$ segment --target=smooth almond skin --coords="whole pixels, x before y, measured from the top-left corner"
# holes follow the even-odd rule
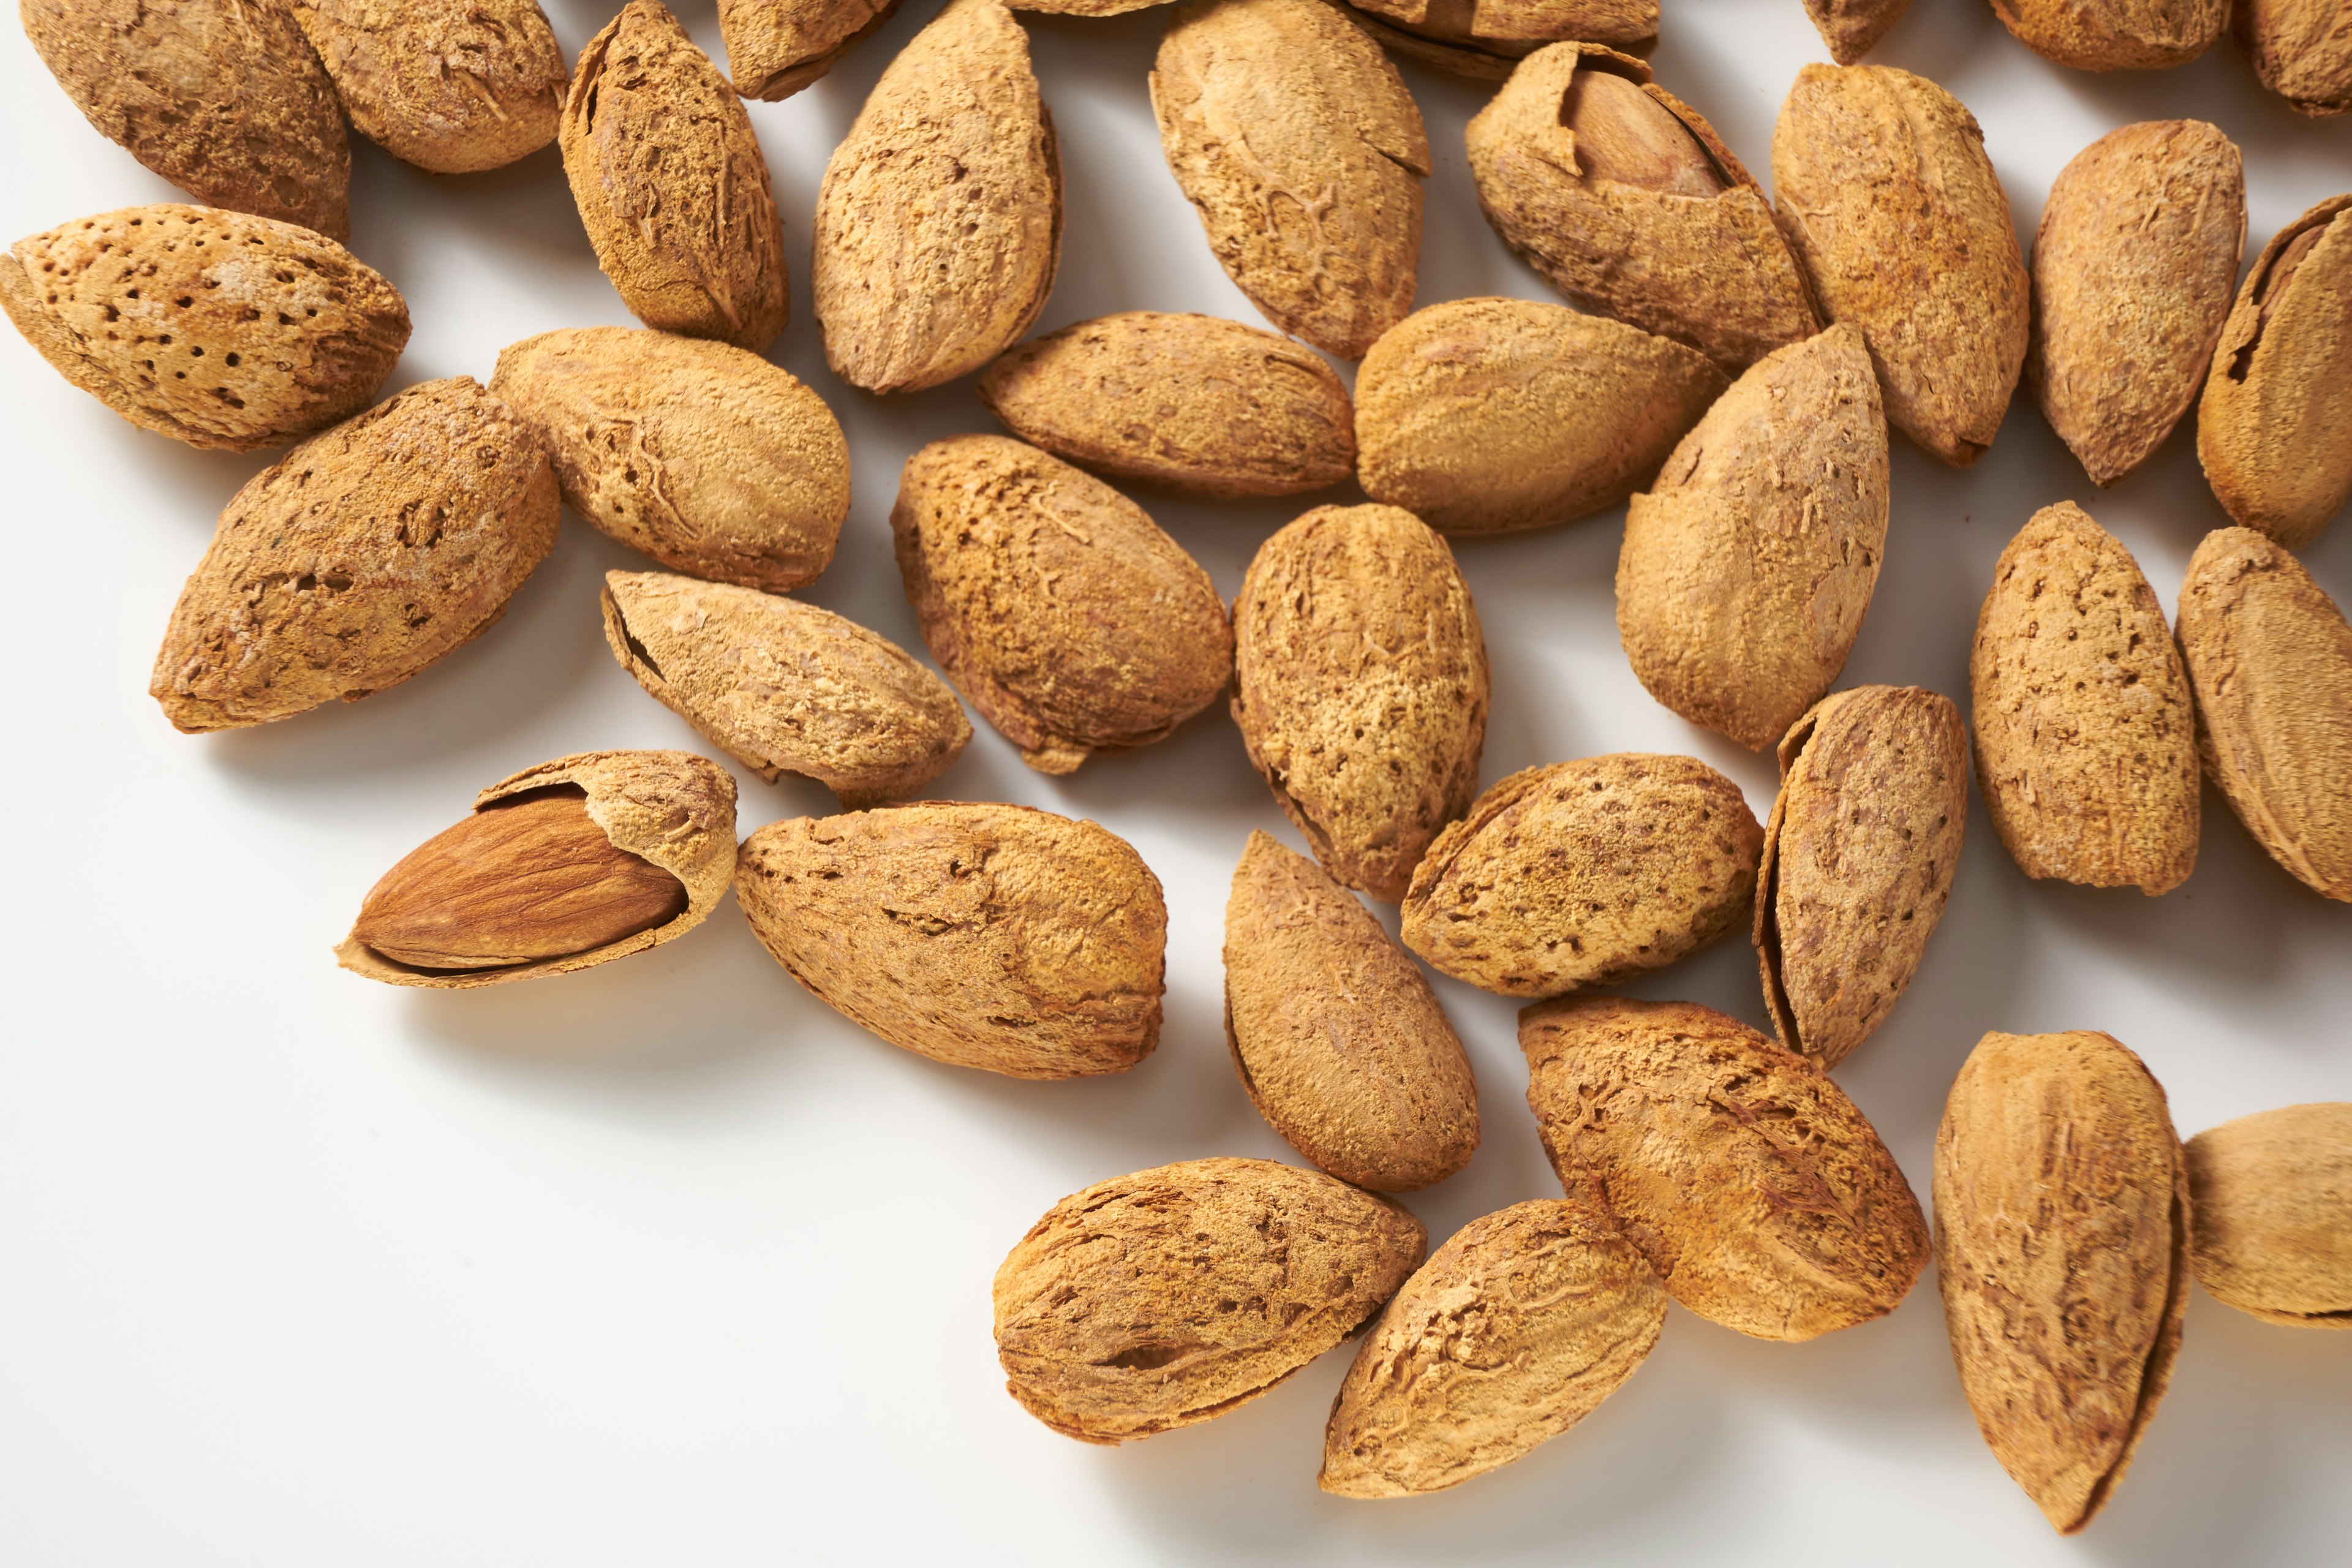
[[[1364,1340],[1329,1415],[1318,1485],[1327,1492],[1362,1500],[1412,1496],[1450,1488],[1514,1461],[1584,1419],[1633,1374],[1655,1343],[1664,1324],[1667,1297],[1646,1261],[1608,1222],[1573,1203],[1537,1199],[1481,1217],[1456,1233],[1407,1281]]]
[[[1759,1339],[1801,1342],[1889,1313],[1908,1293],[1930,1255],[1928,1226],[1903,1173],[1864,1116],[1818,1065],[1720,1013],[1696,1005],[1601,995],[1549,1001],[1522,1010],[1518,1035],[1531,1071],[1527,1099],[1568,1199],[1611,1219],[1649,1263],[1675,1300],[1703,1318]]]
[[[2073,502],[2040,510],[2004,550],[1979,618],[1970,664],[1978,783],[1989,813],[2008,850],[2028,876],[2099,887],[2137,886],[2152,897],[2187,879],[2195,867],[2200,825],[2200,786],[2193,700],[2182,660],[2153,592],[2129,552]]]
[[[1354,412],[1345,385],[1319,356],[1286,338],[1239,323],[1202,315],[1134,311],[1097,318],[1020,344],[996,359],[975,389],[982,404],[1020,438],[1105,477],[1223,499],[1297,494],[1343,482],[1355,471]]]
[[[1654,970],[1748,922],[1763,835],[1736,784],[1693,758],[1620,752],[1526,770],[1496,784],[1436,839],[1416,870],[1402,908],[1402,941],[1439,972],[1499,994],[1539,999]]]
[[[745,840],[738,869],[738,899],[759,938],[780,964],[812,994],[890,1044],[944,1063],[1039,1080],[1126,1071],[1153,1051],[1160,1032],[1167,920],[1160,883],[1129,845],[1098,826],[1016,805],[933,802],[772,823]]]
[[[1937,1277],[1961,1384],[1993,1454],[2062,1534],[2081,1531],[2119,1482],[2167,1387],[2182,1333],[2190,1210],[2185,1164],[2161,1089],[2137,1058],[2107,1035],[2082,1032],[2032,1036],[1986,1034],[1958,1074],[1937,1139],[1934,1182]]]
[[[1770,746],[1835,682],[1864,625],[1884,555],[1889,510],[1888,437],[1874,374],[1859,330],[1842,323],[1804,342],[1777,351],[1747,371],[1676,446],[1649,491],[1631,498],[1615,581],[1621,644],[1643,687],[1664,706],[1755,751]]]
[[[2199,410],[2198,456],[2214,492],[2233,521],[2296,551],[2316,541],[2352,495],[2352,194],[2324,200],[2279,232],[2263,249],[2241,289],[2216,347]]]
[[[1911,0],[1805,0],[1805,10],[1837,65],[1853,65],[1876,45],[1908,11]]]
[[[2195,700],[2205,768],[2250,833],[2280,865],[2324,897],[2352,902],[2352,630],[2340,609],[2288,552],[2252,530],[2232,528],[2210,532],[2192,556],[2179,595],[2179,640]]]
[[[521,341],[501,351],[490,388],[539,434],[551,456],[565,502],[600,531],[688,574],[781,594],[813,583],[830,564],[850,502],[850,452],[838,422],[821,398],[791,374],[732,345],[643,330],[599,327],[557,331]]]
[[[2352,1103],[2295,1105],[2248,1116],[2206,1131],[2187,1142],[2184,1154],[2194,1214],[2191,1261],[2198,1280],[2220,1300],[2266,1321],[2292,1327],[2352,1329]]]
[[[143,165],[205,204],[294,225],[341,242],[349,237],[350,153],[336,90],[287,5],[277,0],[19,0],[26,33],[69,98],[100,133],[126,148]]]
[[[200,447],[247,451],[296,440],[362,409],[391,373],[410,334],[409,311],[397,289],[334,241],[296,226],[207,208],[165,204],[101,213],[18,241],[0,260],[0,302],[21,334],[68,381],[138,426]]]
[[[573,754],[520,772],[481,792],[472,816],[415,851],[377,885],[352,933],[335,950],[341,967],[384,984],[446,989],[471,988],[593,967],[675,940],[701,922],[730,888],[736,861],[734,780],[724,768],[692,753],[667,751],[615,751]],[[472,951],[411,955],[520,960],[490,967],[425,967],[401,962],[369,945],[370,913],[405,881],[406,934],[446,944],[454,931]],[[553,796],[566,810],[562,834],[530,836],[523,857],[486,864],[481,853],[516,837],[499,819]],[[625,912],[593,893],[616,870],[634,894]],[[492,940],[523,946],[485,953],[481,938],[496,928]],[[604,847],[577,835],[583,821]]]
[[[2237,0],[2231,14],[2231,30],[2264,88],[2281,96],[2294,111],[2312,117],[2328,117],[2352,111],[2352,34],[2341,26],[2342,13],[2336,0]]]
[[[1991,0],[1992,8],[2013,36],[2033,51],[2065,67],[2090,71],[2164,68],[2191,61],[2217,42],[2229,21],[2231,0]]]
[[[534,437],[496,399],[467,376],[421,384],[297,447],[246,484],[221,514],[212,543],[182,592],[154,666],[150,689],[176,729],[195,733],[282,720],[338,699],[352,702],[405,680],[485,632],[555,542],[561,502],[551,464]]]
[[[1356,417],[1361,485],[1371,499],[1403,508],[1449,536],[1512,532],[1572,521],[1618,505],[1654,477],[1672,447],[1729,384],[1706,356],[1677,342],[1559,306],[1503,298],[1453,300],[1420,310],[1383,335],[1368,354],[1358,375]]]
[[[1267,1121],[1316,1166],[1353,1184],[1381,1192],[1412,1192],[1446,1179],[1468,1163],[1480,1140],[1476,1089],[1463,1047],[1417,965],[1357,900],[1312,861],[1253,831],[1234,878],[1224,920],[1225,1030],[1241,1081]]]
[[[1412,308],[1423,224],[1422,181],[1433,168],[1422,117],[1395,67],[1366,35],[1324,0],[1192,0],[1176,7],[1149,82],[1168,164],[1202,222],[1212,249],[1234,282],[1278,329],[1340,357],[1358,358]]]
[[[1792,727],[1778,750],[1781,785],[1765,831],[1753,931],[1764,995],[1781,1045],[1832,1068],[1881,1026],[1910,982],[1948,901],[1966,829],[1969,766],[1966,731],[1957,705],[1941,694],[1914,687],[1866,686],[1827,697]]]
[[[718,17],[733,85],[742,98],[772,101],[787,99],[824,76],[841,58],[895,15],[900,0],[718,0]]]
[[[1096,1184],[1056,1204],[1010,1252],[993,1279],[995,1337],[1009,1394],[1048,1427],[1085,1441],[1110,1445],[1208,1420],[1258,1396],[1360,1329],[1423,1260],[1424,1227],[1402,1207],[1322,1174],[1257,1159],[1216,1158],[1170,1164]]]
[[[854,809],[914,795],[954,762],[970,740],[971,730],[954,695],[942,681],[894,643],[827,610],[757,590],[662,574],[611,572],[601,599],[606,639],[616,659],[652,695],[769,783],[788,773],[817,779]]]
[[[787,323],[790,300],[782,234],[763,156],[746,112],[732,88],[660,0],[633,0],[582,50],[563,108],[559,136],[565,172],[600,266],[631,312],[651,327],[763,352]]]
[[[957,690],[1042,773],[1069,773],[1097,752],[1116,752],[1156,742],[1224,691],[1232,671],[1232,631],[1225,609],[1205,572],[1134,503],[1098,479],[1018,441],[976,434],[933,442],[908,458],[890,521],[902,582],[933,656]]]
[[[1700,114],[1654,84],[1642,62],[1588,43],[1559,43],[1530,55],[1466,130],[1466,153],[1482,208],[1499,236],[1564,296],[1583,308],[1692,346],[1734,375],[1773,350],[1813,336],[1821,328],[1801,272],[1756,184]]]
[[[1469,590],[1443,539],[1399,508],[1318,507],[1274,534],[1254,557],[1235,602],[1232,712],[1253,763],[1326,869],[1340,883],[1391,902],[1402,896],[1429,843],[1468,807],[1475,795],[1490,700],[1490,675],[1482,632]]]
[[[2025,376],[2045,416],[2097,485],[2110,486],[2136,470],[2161,445],[2198,397],[2231,305],[2245,233],[2244,176],[2241,152],[2217,128],[2197,121],[2168,121],[2129,124],[2093,142],[2061,172],[2043,211],[2031,258],[2033,319]]]
[[[1477,80],[1505,81],[1518,60],[1547,43],[1574,39],[1647,57],[1657,45],[1659,9],[1656,0],[1349,0],[1355,20],[1395,57]]]
[[[887,67],[826,166],[814,216],[813,289],[828,363],[845,382],[884,394],[927,389],[978,369],[1026,333],[1045,306],[1058,267],[1063,220],[1061,172],[1052,119],[1039,94],[1024,31],[998,0],[953,0]]]
[[[1814,66],[1801,68],[1774,128],[1772,163],[1780,216],[1828,321],[1861,327],[1880,377],[1887,418],[1921,447],[1946,463],[1966,468],[1982,455],[2000,427],[2022,369],[2029,333],[2029,281],[2004,193],[1983,149],[1981,130],[1964,106],[1930,80],[1888,67]]]
[[[432,173],[457,174],[498,169],[553,142],[570,78],[548,19],[536,0],[295,0],[293,14],[319,56],[353,126],[393,154]]]

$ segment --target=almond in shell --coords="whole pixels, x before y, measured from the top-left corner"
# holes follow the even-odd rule
[[[2281,96],[2294,111],[2314,117],[2328,117],[2352,111],[2352,30],[2345,29],[2339,0],[2239,0],[2231,8],[2231,30],[2264,88]]]
[[[1841,66],[1853,64],[1876,45],[1908,11],[1911,0],[1805,0],[1805,9],[1834,61]]]
[[[2215,1298],[2268,1322],[2294,1327],[2352,1329],[2352,1103],[2295,1105],[2248,1116],[2208,1130],[2187,1142],[2184,1153],[2194,1214],[2191,1260],[2196,1277]]]
[[[1549,42],[1579,40],[1646,57],[1656,47],[1659,18],[1657,0],[1349,0],[1356,21],[1396,58],[1476,80],[1501,81],[1507,79],[1517,61]]]
[[[498,169],[554,142],[570,75],[539,0],[294,0],[294,14],[321,60],[354,127],[394,155],[432,173],[455,174]]]
[[[2194,59],[2215,43],[2229,22],[2231,0],[1991,0],[1992,7],[2011,34],[2031,49],[2063,66],[2089,71],[2170,68]]]
[[[773,101],[789,98],[825,75],[844,55],[896,15],[900,0],[718,0],[718,17],[734,87],[743,98]]]

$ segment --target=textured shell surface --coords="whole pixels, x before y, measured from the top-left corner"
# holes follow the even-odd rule
[[[1362,26],[1397,58],[1478,80],[1506,80],[1517,61],[1550,41],[1581,40],[1639,56],[1648,55],[1657,44],[1659,15],[1658,0],[1349,0]]]
[[[900,0],[718,0],[717,12],[733,84],[742,98],[772,101],[788,98],[823,77],[850,49],[891,18]]]
[[[2231,0],[1991,0],[1992,8],[2011,32],[2031,49],[2062,65],[2088,71],[2163,68],[2180,65],[2197,58],[2218,40],[2230,20]]]
[[[1908,11],[1911,0],[1805,0],[1805,8],[1836,64],[1853,65],[1876,45]]]
[[[2239,0],[2231,8],[2231,29],[2264,88],[2283,98],[2294,111],[2316,118],[2352,112],[2352,30],[2344,26],[2340,0]]]
[[[571,75],[539,0],[294,0],[294,14],[322,62],[354,127],[401,159],[436,174],[469,173],[501,167],[553,142]]]
[[[2193,1214],[2191,1262],[2198,1279],[2216,1299],[2269,1322],[2294,1327],[2352,1329],[2352,1102],[2294,1105],[2246,1116],[2208,1130],[2187,1142],[2184,1152]]]

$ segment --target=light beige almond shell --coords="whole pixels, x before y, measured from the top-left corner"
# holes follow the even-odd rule
[[[2123,1476],[2168,1382],[2181,1335],[2191,1214],[2184,1162],[2161,1089],[2135,1055],[2106,1035],[2083,1031],[2033,1036],[1987,1034],[1960,1068],[1936,1142],[1934,1192],[1937,1273],[1961,1384],[1992,1453],[2062,1534],[2080,1531],[2101,1508]]]
[[[2352,30],[2344,26],[2340,0],[2237,0],[2231,14],[2231,29],[2264,89],[2280,95],[2293,110],[2311,117],[2327,117],[2352,111]]]
[[[2234,521],[2263,532],[2292,550],[2315,542],[2352,495],[2352,194],[2323,200],[2282,230],[2266,246],[2245,279],[2217,344],[2199,410],[2198,456],[2215,494]]]
[[[1828,321],[1859,325],[1868,342],[1890,422],[1942,461],[1965,468],[1982,455],[2000,426],[2023,366],[2029,331],[2029,280],[2004,193],[1983,148],[1981,130],[1966,108],[1933,81],[1889,67],[1811,65],[1801,68],[1774,128],[1772,163],[1780,216]]]
[[[1412,1496],[1452,1487],[1514,1461],[1586,1418],[1638,1369],[1663,1331],[1667,1296],[1641,1254],[1604,1220],[1573,1203],[1537,1199],[1475,1219],[1454,1235],[1407,1281],[1364,1339],[1328,1416],[1319,1485],[1324,1491],[1361,1500]]]
[[[769,824],[745,840],[739,864],[737,897],[761,942],[790,974],[818,999],[890,1044],[941,1062],[1025,1079],[1061,1079],[1125,1071],[1151,1053],[1159,1039],[1168,915],[1159,880],[1128,844],[1098,826],[1019,805],[930,802]]]
[[[1916,687],[1867,686],[1832,694],[1793,725],[1778,750],[1781,786],[1766,827],[1753,931],[1764,995],[1781,1044],[1831,1069],[1878,1028],[1908,986],[1948,903],[1964,837],[1968,799],[1968,741],[1959,711],[1948,697]]]
[[[1461,1043],[1417,965],[1356,900],[1311,860],[1253,831],[1233,880],[1224,927],[1225,1026],[1237,1073],[1252,1100],[1276,1131],[1317,1166],[1352,1184],[1383,1192],[1412,1192],[1444,1180],[1466,1165],[1480,1141],[1476,1088]]]
[[[2065,67],[2090,71],[2160,68],[2181,65],[2200,56],[2218,40],[2229,21],[2231,0],[1991,0],[1992,8],[2011,34],[2033,51]]]
[[[1837,65],[1853,65],[1876,45],[1908,11],[1911,0],[1805,0],[1805,10]]]
[[[998,357],[975,389],[982,404],[1021,438],[1104,477],[1225,499],[1296,494],[1343,482],[1355,471],[1354,413],[1346,386],[1319,355],[1286,338],[1234,321],[1202,315],[1134,311],[1097,318],[1020,344]]]
[[[2218,1300],[2271,1323],[2299,1327],[2352,1329],[2352,1103],[2320,1103],[2293,1106],[2251,1115],[2208,1130],[2187,1142],[2184,1154],[2194,1216],[2190,1259],[2197,1278]]]
[[[2195,699],[2204,767],[2251,834],[2281,866],[2325,897],[2352,902],[2352,630],[2340,609],[2290,552],[2252,530],[2231,528],[2211,531],[2192,555],[2179,595],[2179,639]]]
[[[1211,1419],[1261,1395],[1368,1323],[1423,1259],[1427,1233],[1402,1206],[1317,1173],[1256,1159],[1213,1158],[1167,1165],[1098,1184],[1062,1200],[1010,1252],[993,1279],[994,1333],[1010,1394],[1047,1426],[1082,1441],[1112,1445]]]
[[[1652,696],[1675,712],[1756,751],[1770,746],[1835,682],[1861,630],[1883,562],[1889,511],[1888,436],[1874,375],[1859,331],[1842,323],[1803,342],[1777,351],[1748,369],[1676,446],[1649,491],[1631,498],[1616,578],[1617,626],[1633,670]]]
[[[1149,81],[1167,162],[1203,224],[1212,250],[1234,281],[1276,327],[1337,356],[1357,358],[1412,308],[1423,224],[1422,180],[1433,168],[1422,117],[1394,65],[1339,8],[1321,0],[1191,0],[1176,8]]]
[[[2200,821],[2200,785],[2193,703],[2185,668],[2156,597],[2128,551],[2071,501],[2039,510],[2005,548],[1979,616],[1970,662],[1977,776],[1988,811],[2004,844],[2025,874],[2096,887],[2137,886],[2155,897],[2187,880],[2196,863]]]
[[[63,377],[138,426],[201,447],[244,451],[294,441],[362,409],[392,371],[411,331],[407,308],[396,288],[335,242],[297,226],[208,208],[162,203],[95,215],[20,240],[0,258],[0,302],[17,329]]]
[[[947,768],[966,746],[972,732],[954,695],[942,681],[894,643],[827,610],[750,588],[662,574],[610,572],[601,598],[606,638],[617,661],[652,695],[769,783],[788,772],[819,780],[852,810],[913,795]]]
[[[336,89],[282,0],[20,0],[20,17],[28,37],[65,91],[95,129],[202,204],[299,226],[341,242],[349,238],[350,153]]]
[[[1763,834],[1735,784],[1693,758],[1620,752],[1525,770],[1492,786],[1430,846],[1401,908],[1404,943],[1440,972],[1499,994],[1539,999],[1654,970],[1748,922]]]
[[[718,18],[733,84],[742,98],[773,101],[789,98],[825,75],[849,50],[886,23],[897,12],[900,0],[717,0]]]
[[[788,592],[815,580],[831,562],[850,501],[850,454],[839,423],[820,397],[789,373],[734,345],[637,329],[598,327],[556,331],[519,342],[501,352],[490,389],[537,431],[551,456],[565,502],[599,531],[687,574],[775,592]]]
[[[2200,121],[2168,121],[2129,124],[2094,142],[2062,171],[2045,205],[2032,255],[2032,329],[2024,374],[2046,418],[2099,486],[2112,485],[2145,463],[2196,401],[2230,309],[2245,234],[2244,177],[2241,152],[2217,128]]]
[[[734,778],[722,767],[691,752],[647,750],[585,752],[560,758],[511,775],[480,793],[474,810],[526,792],[568,784],[584,791],[586,813],[612,844],[675,876],[688,891],[686,910],[658,926],[585,952],[500,968],[449,973],[415,968],[386,958],[350,935],[335,951],[341,966],[369,978],[392,984],[451,989],[472,988],[589,968],[670,942],[702,922],[731,886],[736,860]]]
[[[1023,760],[1040,773],[1067,774],[1097,752],[1116,752],[1156,742],[1223,693],[1233,668],[1229,617],[1206,573],[1136,504],[1095,478],[1022,442],[972,434],[933,442],[908,458],[890,521],[902,580],[933,657],[965,700],[1022,751]]]
[[[814,216],[813,289],[829,365],[853,385],[883,394],[926,389],[977,370],[1027,332],[1045,306],[1058,267],[1063,220],[1061,172],[1053,124],[1031,66],[1026,34],[999,0],[952,0],[887,68],[826,166]]]
[[[1613,1221],[1682,1306],[1702,1317],[1759,1339],[1801,1342],[1892,1312],[1909,1292],[1930,1256],[1928,1226],[1906,1180],[1866,1118],[1819,1066],[1721,1013],[1696,1005],[1598,995],[1549,1001],[1522,1010],[1518,1035],[1531,1070],[1528,1096],[1548,1153],[1570,1200]]]
[[[555,542],[561,504],[551,466],[535,437],[495,398],[467,376],[421,384],[295,448],[246,484],[222,511],[212,543],[181,594],[154,665],[150,689],[174,726],[187,733],[236,728],[290,717],[333,700],[355,701],[405,680],[487,631]]]
[[[553,142],[571,75],[539,0],[294,0],[294,13],[332,81],[352,126],[395,155],[431,173],[456,174],[499,168]]]
[[[1654,476],[1672,447],[1729,384],[1722,371],[1696,350],[1624,324],[1552,304],[1480,297],[1436,304],[1417,311],[1382,336],[1366,356],[1357,380],[1356,433],[1362,488],[1374,500],[1404,508],[1443,533],[1470,535],[1515,531],[1572,521],[1618,505]]]
[[[564,106],[559,137],[566,175],[600,266],[633,314],[648,326],[763,352],[788,322],[790,298],[782,228],[758,139],[734,89],[660,0],[632,0],[581,52]]]
[[[1518,59],[1548,43],[1573,39],[1646,57],[1656,47],[1659,18],[1658,0],[1349,0],[1353,19],[1397,58],[1477,80],[1505,81]]]
[[[1566,298],[1584,308],[1694,347],[1734,374],[1777,348],[1810,338],[1821,329],[1802,274],[1759,188],[1700,114],[1651,82],[1649,68],[1639,60],[1586,43],[1558,43],[1530,55],[1466,128],[1466,152],[1482,208],[1500,237]],[[1628,82],[1680,125],[1646,127],[1680,142],[1670,151],[1645,144],[1638,159],[1612,158],[1608,167],[1638,181],[1595,174],[1593,153],[1569,125],[1598,75]]]

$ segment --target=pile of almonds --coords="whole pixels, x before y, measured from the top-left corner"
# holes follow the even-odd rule
[[[743,102],[801,90],[892,15],[897,0],[720,0],[731,82],[657,0],[630,0],[569,70],[532,1],[25,0],[26,31],[89,121],[195,199],[71,218],[0,255],[0,304],[60,374],[142,427],[202,448],[289,448],[231,500],[164,632],[150,689],[183,731],[272,722],[406,681],[483,632],[554,545],[562,505],[659,568],[609,574],[600,608],[612,655],[647,691],[755,775],[819,780],[845,810],[736,835],[734,775],[686,752],[584,752],[502,779],[368,892],[339,959],[388,984],[472,988],[604,964],[688,933],[732,890],[760,941],[801,986],[884,1040],[945,1063],[1036,1079],[1127,1071],[1160,1043],[1169,913],[1152,868],[1103,827],[1020,805],[919,799],[986,721],[1045,774],[1151,743],[1222,703],[1307,856],[1253,833],[1234,871],[1225,928],[1226,1034],[1246,1095],[1313,1168],[1213,1157],[1123,1175],[1063,1199],[1015,1244],[994,1279],[994,1332],[1012,1395],[1055,1431],[1110,1444],[1219,1416],[1360,1333],[1327,1428],[1320,1485],[1358,1499],[1435,1491],[1507,1463],[1591,1415],[1652,1352],[1668,1302],[1759,1339],[1802,1341],[1891,1312],[1934,1258],[1960,1381],[1994,1454],[2061,1531],[2082,1528],[2122,1478],[2178,1357],[2189,1279],[2268,1322],[2352,1327],[2352,1103],[2285,1107],[2179,1140],[2162,1087],[2105,1034],[1986,1035],[1949,1090],[1927,1212],[1834,1070],[1896,1006],[1952,894],[1970,789],[2028,876],[2164,895],[2194,869],[2205,778],[2281,867],[2322,897],[2352,901],[2352,626],[2296,559],[2352,494],[2352,194],[2322,201],[2272,238],[2243,279],[2244,168],[2220,130],[2190,120],[2126,125],[2084,148],[2053,186],[2029,254],[1969,110],[1924,77],[1859,64],[1906,0],[1804,0],[1837,64],[1800,71],[1771,138],[1771,199],[1697,110],[1650,79],[1651,0],[1189,0],[1173,7],[1149,87],[1169,168],[1226,272],[1275,328],[1139,310],[1029,339],[1064,261],[1061,163],[1020,20],[999,0],[950,0],[886,69],[829,163],[814,216],[813,291],[827,363],[852,386],[890,395],[967,377],[1005,430],[934,440],[906,463],[889,527],[929,661],[792,594],[826,571],[850,506],[849,447],[822,398],[762,356],[787,324],[784,228]],[[1968,695],[1839,683],[1889,548],[1891,430],[1955,467],[1984,457],[2021,381],[2097,487],[2136,471],[2184,419],[2228,520],[2196,549],[2172,626],[2126,548],[2070,500],[2024,521],[1984,594]],[[399,291],[349,251],[346,121],[402,160],[444,174],[495,168],[554,142],[602,268],[643,327],[560,330],[507,346],[488,388],[459,376],[374,402],[411,330]],[[1559,525],[1624,504],[1617,621],[1633,672],[1668,710],[1779,761],[1780,795],[1760,824],[1731,781],[1691,756],[1619,753],[1556,762],[1478,788],[1493,675],[1453,540]],[[2352,47],[2334,0],[1992,0],[2030,48],[2088,71],[2179,65],[2231,29],[2264,87],[2309,116],[2352,111]],[[1475,1220],[1437,1248],[1396,1198],[1460,1172],[1482,1139],[1472,1066],[1423,969],[1518,999],[1529,1111],[1563,1191]],[[1493,86],[1463,151],[1495,231],[1574,307],[1472,298],[1412,308],[1431,144],[1394,56]],[[1233,604],[1122,485],[1221,498],[1307,495],[1355,479],[1368,502],[1315,505],[1264,541]],[[1752,933],[1770,1037],[1711,1008],[1608,992],[1736,930]],[[1030,9],[1103,16],[1150,0],[1034,0]],[[1401,944],[1355,895],[1399,905]]]

